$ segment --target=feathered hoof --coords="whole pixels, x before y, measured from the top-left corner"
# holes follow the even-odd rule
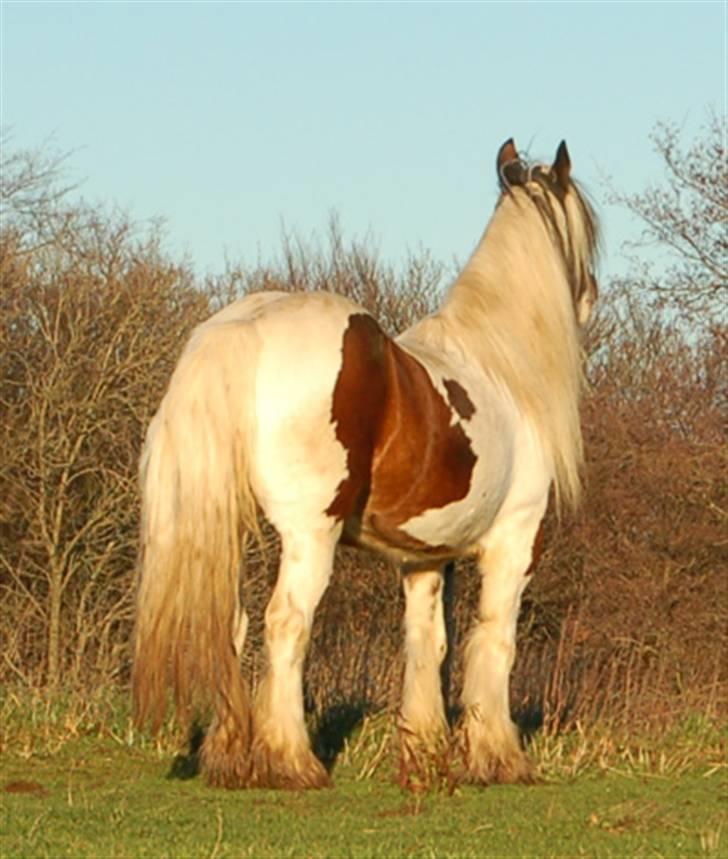
[[[399,761],[398,784],[404,790],[416,794],[445,789],[451,795],[457,783],[452,765],[452,756],[449,744],[444,735],[438,742],[427,745],[414,742],[408,737],[401,743]]]
[[[250,777],[250,787],[291,790],[306,790],[327,788],[333,786],[329,774],[321,763],[310,750],[301,751],[285,755],[282,751],[269,749],[261,740],[253,743]]]
[[[490,785],[499,784],[534,784],[537,780],[535,768],[521,746],[516,727],[513,723],[493,720],[487,721],[481,718],[475,710],[466,714],[456,730],[454,746],[454,753],[463,768],[459,773],[459,782],[466,784]]]
[[[464,771],[459,780],[463,783],[485,786],[497,784],[518,784],[529,785],[537,783],[538,779],[533,765],[525,753],[519,751],[504,757],[487,755],[475,760],[466,761]]]
[[[231,789],[242,789],[249,786],[251,766],[249,747],[247,742],[230,742],[214,733],[206,738],[202,747],[200,759],[201,768],[210,786]]]

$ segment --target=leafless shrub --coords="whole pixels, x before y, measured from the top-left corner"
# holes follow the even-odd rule
[[[143,431],[171,369],[183,333],[206,312],[206,298],[194,290],[188,272],[162,258],[156,235],[137,241],[127,220],[81,206],[63,211],[57,195],[46,185],[50,175],[42,171],[33,183],[32,165],[20,160],[21,178],[4,173],[4,199],[10,208],[13,193],[22,194],[22,203],[3,226],[0,247],[1,298],[0,345],[3,372],[0,381],[0,414],[6,438],[0,456],[0,627],[5,637],[2,672],[31,683],[79,682],[90,665],[107,680],[117,676],[125,664],[136,542],[136,465]]]
[[[591,366],[591,388],[583,407],[587,460],[585,504],[575,520],[551,528],[551,546],[525,599],[522,650],[514,682],[523,708],[537,711],[550,731],[604,718],[631,727],[641,722],[664,726],[694,710],[725,718],[728,710],[728,673],[725,668],[728,622],[728,597],[726,523],[728,512],[723,384],[727,345],[724,333],[715,328],[689,339],[677,324],[636,302],[625,305],[617,294],[607,301],[606,316],[612,315],[611,335],[602,343]]]
[[[208,279],[205,289],[223,304],[238,295],[260,290],[306,291],[323,290],[343,295],[369,310],[391,335],[399,332],[435,308],[443,286],[444,267],[435,261],[427,251],[409,254],[403,266],[395,266],[381,260],[374,241],[368,237],[345,242],[337,215],[332,215],[324,243],[317,236],[307,242],[299,236],[283,234],[281,253],[278,259],[252,269],[230,265],[222,277]]]

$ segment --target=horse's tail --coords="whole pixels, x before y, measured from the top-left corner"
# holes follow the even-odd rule
[[[167,689],[173,690],[178,721],[186,727],[196,707],[213,704],[216,718],[203,746],[203,762],[213,782],[236,787],[245,782],[250,738],[250,706],[247,686],[241,675],[239,652],[247,618],[239,602],[239,581],[247,534],[259,536],[256,505],[249,479],[254,386],[259,341],[254,326],[239,320],[214,323],[214,319],[196,329],[176,368],[167,392],[149,428],[141,461],[142,520],[140,581],[138,586],[132,686],[136,720],[139,725],[149,720],[157,730],[165,717]]]

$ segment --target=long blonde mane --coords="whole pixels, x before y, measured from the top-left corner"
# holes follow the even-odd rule
[[[573,182],[564,194],[546,179],[548,167],[539,172],[522,185],[505,188],[491,222],[469,261],[451,289],[438,316],[491,377],[503,384],[539,433],[546,452],[552,463],[557,502],[575,506],[580,494],[583,451],[578,406],[583,380],[583,365],[577,306],[592,275],[597,248],[597,228],[593,210]]]

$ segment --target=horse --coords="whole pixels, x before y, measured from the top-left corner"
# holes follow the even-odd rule
[[[582,331],[597,297],[598,223],[587,197],[571,176],[571,159],[563,140],[551,165],[528,162],[509,138],[497,153],[498,202],[483,236],[437,310],[392,339],[366,310],[339,294],[266,291],[249,294],[213,315],[192,332],[146,435],[140,466],[142,497],[140,572],[137,592],[132,685],[137,724],[162,724],[168,689],[174,692],[177,718],[185,724],[201,701],[214,710],[199,757],[210,784],[227,787],[320,788],[330,784],[328,772],[313,753],[304,720],[303,668],[314,612],[331,577],[336,544],[340,542],[384,554],[400,567],[405,598],[403,685],[398,720],[403,772],[412,773],[445,742],[459,749],[463,780],[471,783],[528,782],[534,773],[509,712],[509,685],[520,600],[540,553],[543,520],[552,487],[559,509],[579,501],[583,448],[578,405],[583,381]],[[249,539],[259,536],[260,514],[276,529],[281,541],[280,570],[265,615],[266,672],[252,697],[240,667],[249,617],[240,602],[240,573]],[[481,579],[477,616],[465,644],[461,716],[450,737],[439,674],[448,647],[443,609],[443,569],[462,556],[475,558]]]

